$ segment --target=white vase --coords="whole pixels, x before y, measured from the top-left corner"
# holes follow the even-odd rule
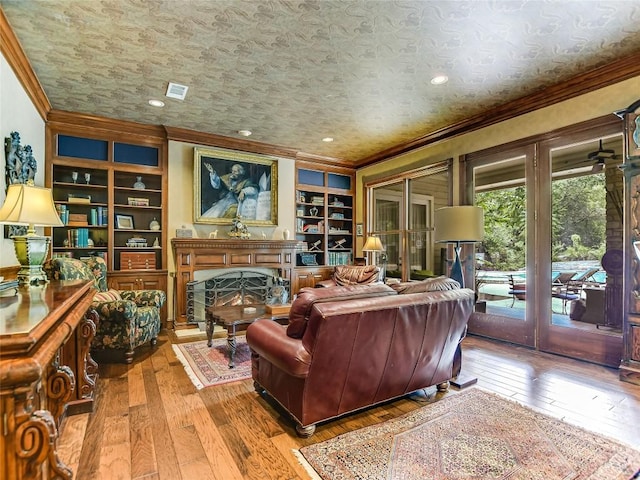
[[[290,232],[289,230],[285,228],[282,233],[282,236],[284,240],[289,240],[290,236]]]
[[[142,177],[137,175],[136,180],[138,180],[134,183],[133,188],[138,189],[145,189],[146,187],[146,186],[142,181]]]

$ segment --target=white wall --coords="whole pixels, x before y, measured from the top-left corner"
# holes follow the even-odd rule
[[[44,186],[45,158],[45,123],[15,75],[4,56],[0,54],[0,136],[4,139],[10,136],[10,132],[16,131],[20,134],[22,146],[31,145],[34,156],[37,161],[37,170],[35,178],[35,185]],[[6,267],[19,265],[15,255],[12,239],[4,239],[4,227],[0,225],[0,267]],[[2,153],[0,187],[0,205],[4,203],[6,186],[5,176],[6,158],[4,151]],[[41,234],[43,230],[37,229]]]

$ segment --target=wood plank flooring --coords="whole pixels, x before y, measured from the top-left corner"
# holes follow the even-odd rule
[[[251,380],[198,390],[193,386],[171,348],[171,341],[179,341],[171,332],[162,334],[156,348],[144,347],[137,350],[133,365],[101,364],[95,412],[66,418],[59,444],[60,456],[74,471],[78,480],[107,479],[166,480],[309,479],[290,451],[357,428],[378,423],[442,398],[435,388],[319,426],[315,435],[308,439],[297,438],[292,422],[272,404],[255,393]],[[619,381],[616,370],[476,337],[467,337],[463,344],[463,373],[478,377],[477,386],[640,449],[640,387]],[[452,388],[444,396],[458,393]]]

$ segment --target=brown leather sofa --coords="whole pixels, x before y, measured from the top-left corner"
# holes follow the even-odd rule
[[[311,436],[318,423],[434,385],[441,390],[448,388],[448,381],[459,372],[459,358],[456,354],[474,304],[474,292],[468,289],[400,294],[388,286],[379,283],[370,285],[351,285],[316,289],[304,288],[292,304],[288,327],[269,320],[258,320],[247,328],[247,341],[252,351],[252,376],[258,393],[267,393],[289,412],[297,424],[296,429],[300,436]]]

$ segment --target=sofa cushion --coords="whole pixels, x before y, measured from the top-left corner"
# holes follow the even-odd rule
[[[339,300],[347,301],[351,299],[367,298],[380,296],[393,295],[397,294],[393,289],[388,286],[381,283],[377,283],[369,285],[355,285],[337,286],[319,289],[315,288],[305,287],[299,291],[297,297],[292,304],[289,315],[289,324],[287,328],[287,335],[293,338],[302,338],[305,331],[310,311],[315,303]]]
[[[460,284],[456,281],[450,278],[443,276],[426,279],[421,281],[413,282],[403,282],[391,285],[394,290],[401,294],[418,293],[422,293],[436,291],[443,291],[456,289],[460,289]]]
[[[373,265],[360,266],[344,265],[337,265],[334,270],[333,279],[337,285],[341,286],[350,285],[359,285],[375,283],[380,281],[380,267]]]
[[[94,301],[101,302],[107,302],[112,301],[121,300],[122,298],[118,290],[112,289],[104,292],[99,292],[94,295]]]

